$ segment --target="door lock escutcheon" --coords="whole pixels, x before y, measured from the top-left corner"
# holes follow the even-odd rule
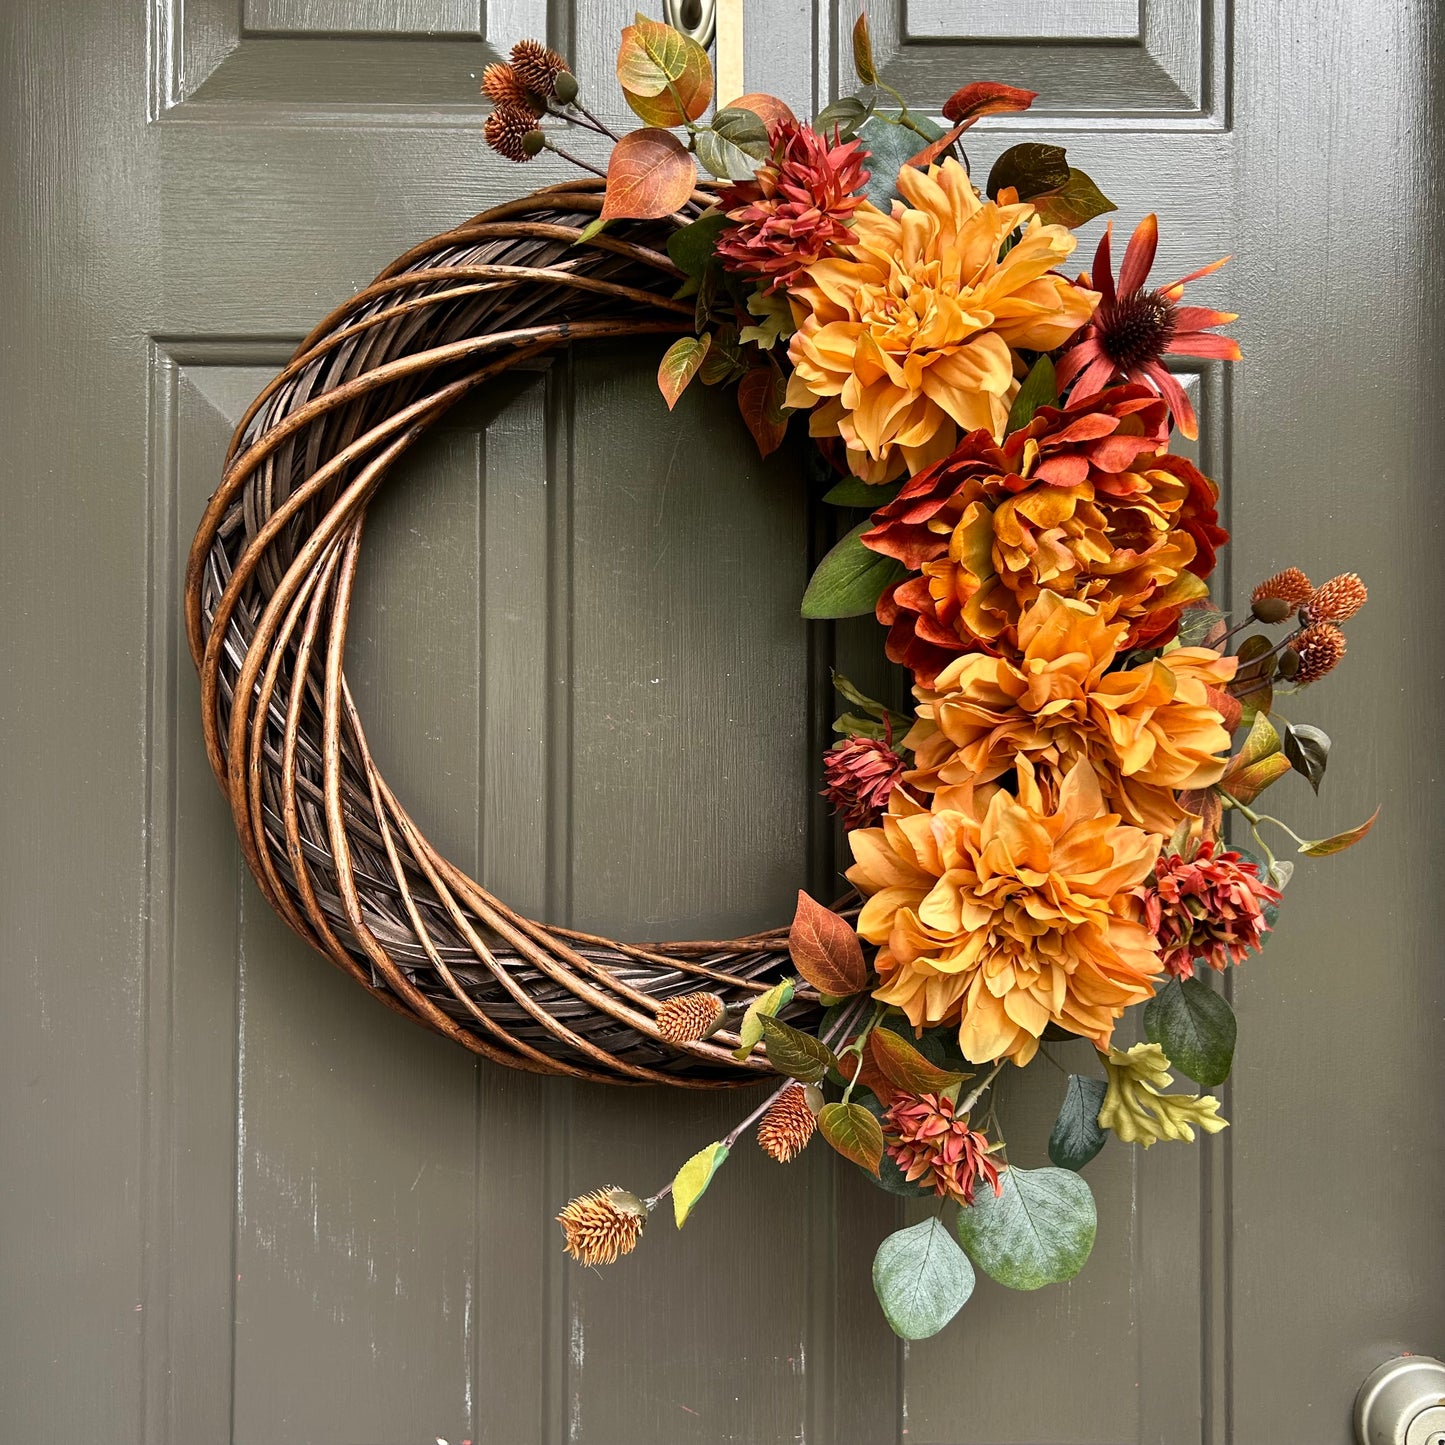
[[[716,0],[664,0],[665,16],[668,24],[692,38],[705,48],[710,46],[714,37],[716,22]]]
[[[1445,1363],[1427,1356],[1405,1355],[1385,1362],[1369,1376],[1360,1389],[1355,1402],[1355,1426],[1358,1445],[1445,1445]]]

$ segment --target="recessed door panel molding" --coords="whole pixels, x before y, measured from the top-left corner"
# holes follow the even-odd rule
[[[243,0],[242,31],[247,37],[271,34],[317,36],[341,34],[385,36],[396,35],[450,37],[478,40],[484,37],[486,0]]]
[[[866,7],[880,77],[908,97],[910,104],[935,114],[953,90],[972,79],[999,79],[1040,92],[1029,123],[1134,123],[1216,129],[1225,124],[1223,97],[1228,65],[1225,7],[1212,0],[1062,0],[1037,5],[1018,0],[988,6],[980,0],[889,0]],[[853,90],[850,33],[862,0],[832,0],[833,50],[838,68],[832,94]]]

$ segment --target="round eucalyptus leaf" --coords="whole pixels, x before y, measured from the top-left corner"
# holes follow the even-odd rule
[[[967,1257],[938,1218],[932,1217],[886,1237],[876,1253],[872,1274],[875,1291],[890,1326],[902,1338],[912,1340],[927,1338],[941,1330],[970,1298],[976,1277]]]
[[[1091,1252],[1097,1225],[1096,1207],[1089,1187],[1078,1174],[1056,1167],[1026,1170],[1011,1166],[1001,1175],[1002,1194],[996,1197],[986,1185],[977,1190],[973,1205],[959,1209],[957,1225],[960,1241],[978,1267],[999,1283],[1013,1289],[1030,1290],[1070,1279],[1079,1272]]]

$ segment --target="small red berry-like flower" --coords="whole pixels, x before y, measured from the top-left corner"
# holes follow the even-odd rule
[[[901,781],[905,768],[904,760],[888,742],[855,735],[838,742],[824,754],[825,787],[821,795],[828,800],[848,831],[871,826],[886,807],[894,787]]]
[[[1002,1194],[1001,1170],[990,1155],[987,1137],[969,1127],[968,1116],[956,1116],[954,1102],[946,1096],[928,1093],[920,1095],[901,1094],[884,1116],[887,1151],[909,1180],[931,1187],[937,1195],[948,1197],[965,1206],[973,1203],[976,1182],[985,1180],[997,1196]]]
[[[773,158],[758,169],[753,178],[728,186],[717,201],[731,223],[720,234],[715,248],[727,269],[767,281],[769,292],[788,285],[798,271],[823,257],[831,246],[849,243],[853,236],[848,222],[863,199],[870,172],[863,166],[866,155],[858,141],[829,143],[827,137],[796,121],[776,120],[768,126]]]
[[[1151,213],[1140,222],[1127,247],[1116,284],[1112,273],[1110,225],[1099,242],[1092,273],[1080,280],[1102,295],[1094,316],[1058,364],[1057,379],[1061,391],[1073,383],[1072,401],[1095,394],[1115,380],[1141,381],[1163,397],[1185,438],[1197,438],[1198,422],[1186,393],[1162,362],[1165,355],[1239,360],[1239,344],[1214,329],[1237,319],[1235,314],[1180,304],[1187,284],[1220,268],[1229,258],[1207,265],[1164,287],[1146,290],[1145,284],[1155,256],[1158,239],[1157,217]]]
[[[1170,974],[1191,977],[1196,959],[1221,972],[1259,949],[1269,926],[1264,917],[1263,907],[1279,903],[1280,892],[1264,882],[1255,863],[1232,851],[1221,851],[1213,839],[1202,842],[1192,854],[1161,853],[1152,883],[1141,888],[1145,924],[1159,941],[1161,959]]]

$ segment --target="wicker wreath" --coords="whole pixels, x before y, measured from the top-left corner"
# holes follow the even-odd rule
[[[602,1082],[717,1088],[771,1073],[761,1050],[738,1064],[733,1033],[679,1046],[664,1041],[655,1020],[661,1002],[702,986],[731,1004],[765,993],[788,960],[786,927],[728,941],[626,944],[523,918],[439,854],[377,771],[342,667],[347,627],[367,507],[399,458],[454,404],[511,368],[571,341],[692,332],[693,305],[672,299],[681,277],[664,249],[668,232],[685,218],[632,222],[581,240],[601,204],[601,183],[583,179],[495,207],[411,250],[325,319],[251,405],[232,438],[220,486],[205,511],[190,554],[185,589],[187,637],[200,677],[208,759],[230,804],[245,858],[268,901],[293,930],[389,1006],[498,1064]]]

